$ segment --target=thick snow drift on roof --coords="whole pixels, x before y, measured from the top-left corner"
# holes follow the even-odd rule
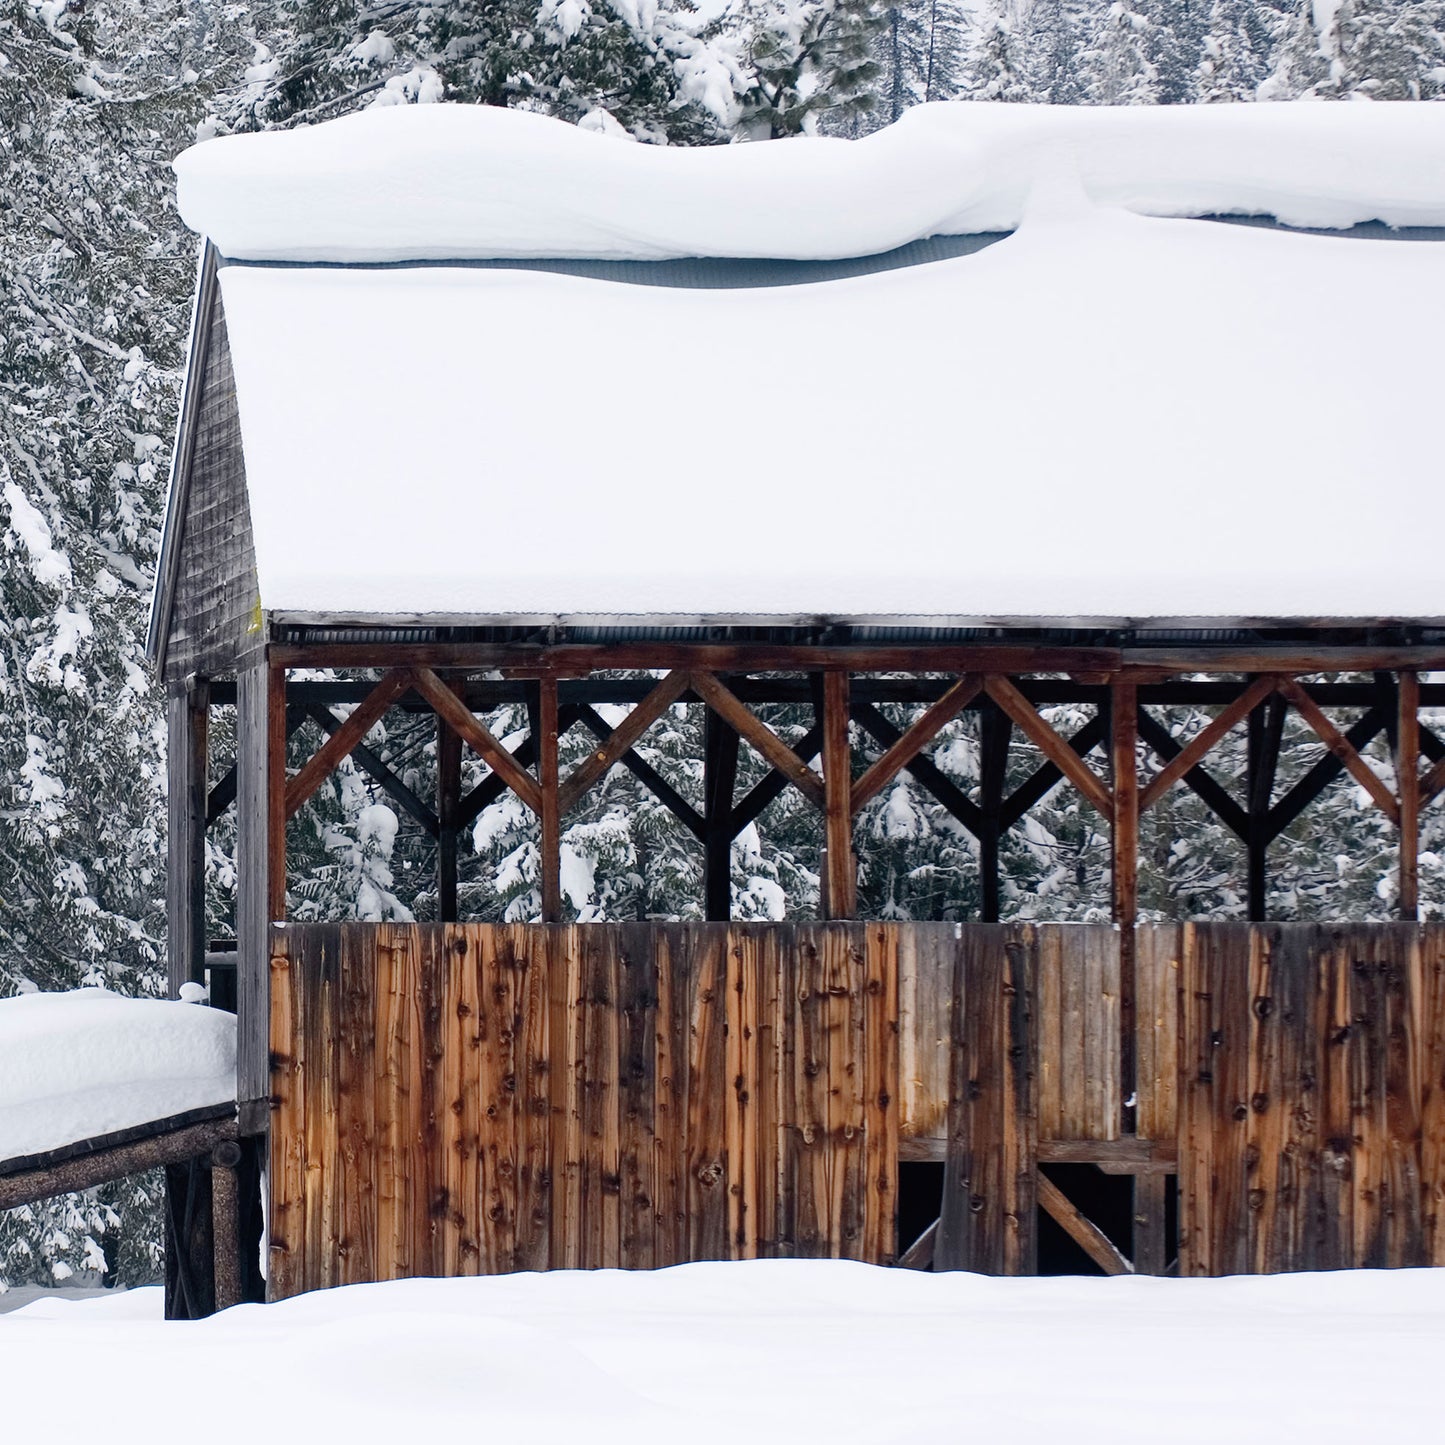
[[[191,148],[176,160],[181,215],[229,257],[332,261],[538,257],[653,259],[684,256],[828,258],[885,251],[926,236],[1013,229],[1038,176],[1061,165],[1076,169],[1092,198],[1156,216],[1261,213],[1298,226],[1341,227],[1375,219],[1396,226],[1445,225],[1445,106],[1395,102],[1375,105],[1265,104],[1101,108],[959,103],[919,106],[884,131],[859,141],[814,138],[698,149],[651,147],[585,132],[556,120],[508,109],[441,105],[373,109],[307,129],[219,138]]]
[[[1439,338],[1445,334],[1445,244],[1321,237],[1196,221],[1150,219],[1091,206],[1062,188],[1043,195],[1018,233],[976,254],[858,278],[760,290],[677,290],[506,269],[422,268],[369,271],[230,266],[220,272],[242,423],[262,605],[277,612],[528,617],[810,618],[1442,617],[1445,587],[1411,544],[1445,523],[1439,468]]]
[[[0,1161],[34,1154],[231,1100],[235,1097],[235,1016],[195,1004],[127,998],[99,988],[69,992],[24,994],[0,1000]]]
[[[159,1289],[86,1302],[44,1301],[0,1318],[0,1374],[12,1438],[59,1444],[151,1445],[160,1409],[175,1420],[204,1420],[206,1441],[254,1445],[256,1412],[216,1407],[215,1361],[222,1360],[231,1379],[264,1381],[264,1413],[297,1439],[379,1442],[470,1438],[606,1445],[677,1439],[693,1445],[900,1444],[916,1441],[1007,1441],[1011,1445],[1181,1445],[1437,1441],[1440,1362],[1445,1345],[1445,1270],[1346,1272],[1218,1279],[991,1279],[969,1274],[926,1274],[831,1261],[695,1264],[653,1273],[574,1272],[352,1286],[268,1306],[243,1306],[190,1326],[163,1323]],[[74,1392],[80,1367],[87,1399],[104,1402],[103,1429],[92,1410],[56,1411]]]

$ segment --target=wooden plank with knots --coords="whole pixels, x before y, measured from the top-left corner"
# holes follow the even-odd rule
[[[976,697],[983,687],[983,680],[978,674],[968,674],[957,681],[917,719],[908,727],[898,741],[886,750],[852,785],[850,808],[854,815],[894,779],[937,735],[955,717]]]
[[[770,728],[753,713],[710,672],[696,671],[690,677],[692,688],[705,703],[727,722],[774,767],[821,809],[826,807],[823,780]]]
[[[1143,789],[1139,802],[1140,813],[1145,812],[1210,753],[1215,746],[1259,704],[1277,690],[1277,679],[1271,675],[1257,679],[1232,703],[1185,745]]]
[[[1326,746],[1368,793],[1377,806],[1398,826],[1400,819],[1399,803],[1384,782],[1368,765],[1353,745],[1327,717],[1302,686],[1292,678],[1280,678],[1277,688]]]
[[[501,743],[470,711],[433,670],[424,666],[412,670],[411,679],[417,690],[432,706],[434,710],[503,779],[525,806],[540,815],[542,811],[541,789],[536,780],[519,765],[511,754]]]
[[[559,811],[565,815],[599,779],[631,749],[647,730],[688,689],[690,678],[686,670],[676,669],[667,674],[649,694],[631,710],[600,747],[591,753],[559,786]]]
[[[988,675],[984,688],[1015,723],[1106,820],[1112,818],[1113,804],[1108,788],[1070,746],[1067,741],[1044,720],[1012,682],[1002,675]]]

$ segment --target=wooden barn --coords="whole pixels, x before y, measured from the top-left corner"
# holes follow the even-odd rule
[[[590,135],[539,117],[445,106],[368,113],[309,131],[208,141],[178,161],[182,215],[206,238],[150,646],[169,693],[171,980],[236,989],[239,1132],[265,1172],[267,1296],[404,1276],[816,1255],[1003,1274],[1033,1273],[1046,1235],[1105,1272],[1207,1274],[1445,1263],[1445,928],[1433,857],[1422,908],[1421,819],[1445,788],[1445,589],[1427,542],[1440,519],[1438,369],[1426,346],[1445,332],[1444,132],[1428,107],[1229,107],[1130,113],[932,106],[869,141],[778,143],[681,154]],[[435,843],[437,916],[416,922],[288,922],[288,828],[346,757]],[[631,769],[695,841],[706,877],[695,920],[577,921],[560,877],[567,814],[615,768]],[[981,902],[976,918],[900,921],[858,916],[854,820],[904,772],[972,838]],[[1381,889],[1398,921],[1266,917],[1271,843],[1336,784],[1390,825]],[[1110,837],[1110,914],[1066,923],[1010,916],[999,842],[1056,789],[1072,790]],[[1238,841],[1237,917],[1140,917],[1140,820],[1174,788],[1191,789]],[[731,844],[788,788],[817,809],[821,916],[762,923],[730,920]],[[458,917],[458,837],[508,792],[532,820],[540,885],[529,922]],[[435,720],[435,795],[422,796],[366,739],[399,713]],[[206,833],[235,808],[235,944],[208,936]],[[704,748],[687,780],[666,777],[638,751],[649,729],[679,708],[705,711]],[[981,782],[967,790],[929,756],[945,726],[974,715]],[[1247,736],[1247,776],[1211,770],[1217,747]],[[486,719],[504,704],[526,707],[526,733],[500,738]],[[579,728],[594,741],[581,764],[560,767],[558,739]],[[1159,713],[1188,705],[1210,720],[1182,736]],[[1288,717],[1308,729],[1307,753],[1281,757]],[[810,711],[803,730],[770,726],[780,704]],[[766,776],[743,789],[738,758],[752,754]],[[466,753],[488,770],[464,792]]]

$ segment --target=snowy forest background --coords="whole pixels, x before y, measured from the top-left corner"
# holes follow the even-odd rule
[[[740,0],[699,10],[675,0],[0,0],[0,913],[0,994],[98,984],[139,995],[164,993],[164,738],[159,695],[143,660],[144,625],[157,549],[194,275],[195,243],[175,216],[170,159],[190,142],[220,133],[314,122],[369,105],[459,100],[523,106],[649,143],[712,144],[813,132],[861,136],[924,100],[1048,101],[1068,104],[1429,99],[1445,96],[1445,0],[908,0]],[[294,917],[427,917],[432,913],[433,845],[346,767],[293,829]],[[573,816],[565,838],[568,901],[580,917],[698,916],[702,861],[690,837],[620,769]],[[155,1277],[159,1263],[158,1180],[151,1177],[0,1216],[0,1285],[58,1280],[105,1262],[131,1283]],[[968,917],[976,911],[973,841],[904,776],[860,820],[861,907],[872,917]],[[1388,916],[1393,843],[1387,823],[1344,781],[1275,845],[1273,906],[1281,916]],[[1038,917],[1107,917],[1107,837],[1068,789],[1059,789],[1007,839],[1008,914]],[[1148,816],[1143,900],[1157,915],[1242,914],[1242,864],[1236,844],[1184,789]],[[762,918],[815,911],[819,837],[812,811],[784,794],[734,849],[735,914]],[[505,800],[483,814],[466,844],[463,915],[522,918],[533,915],[536,855],[528,818]],[[688,796],[700,790],[700,718],[680,706],[644,739],[643,753]],[[431,730],[398,725],[379,749],[424,795],[433,761]],[[946,732],[933,760],[963,788],[978,780],[976,723],[963,719]],[[213,933],[226,933],[232,863],[224,830],[211,841]],[[1440,912],[1445,828],[1432,816],[1422,861],[1424,894]],[[866,364],[868,357],[820,357],[781,342],[790,366]],[[1213,766],[1225,776],[1244,767],[1238,738]],[[1285,766],[1285,787],[1318,753],[1305,746]],[[525,728],[524,716],[490,718],[499,735]],[[781,709],[771,720],[786,733],[808,722]],[[1036,762],[1017,741],[1013,766],[1021,778]],[[1192,731],[1199,721],[1177,709],[1169,725]]]

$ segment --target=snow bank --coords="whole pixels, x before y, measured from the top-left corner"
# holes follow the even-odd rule
[[[235,1017],[229,1013],[190,1004],[127,998],[102,989],[84,989],[72,992],[24,994],[0,1000],[0,1161],[26,1156],[230,1100],[235,1098]]]
[[[667,290],[541,272],[445,267],[360,271],[229,266],[220,273],[244,439],[262,605],[278,613],[523,618],[953,620],[1442,617],[1445,597],[1433,568],[1409,565],[1406,531],[1429,537],[1445,523],[1445,492],[1438,486],[1439,338],[1445,335],[1445,244],[1352,240],[1129,214],[1092,205],[1061,183],[1040,195],[1018,233],[976,254],[853,279],[752,290]],[[1396,108],[1299,106],[1312,117]],[[1294,115],[1289,107],[1237,106],[1219,112]]]
[[[1000,1440],[1016,1445],[1216,1445],[1220,1442],[1308,1441],[1315,1445],[1439,1438],[1439,1361],[1445,1345],[1445,1272],[1347,1273],[1211,1280],[995,1279],[882,1270],[838,1261],[690,1265],[650,1274],[565,1273],[353,1287],[272,1306],[244,1306],[197,1325],[164,1325],[157,1290],[97,1302],[36,1304],[0,1319],[0,1387],[6,1386],[6,1426],[18,1440],[151,1442],[160,1419],[205,1420],[208,1440],[255,1442],[255,1412],[215,1408],[215,1362],[223,1359],[230,1378],[259,1381],[261,1414],[303,1437],[368,1442],[476,1436],[599,1445],[682,1439],[700,1445]],[[103,1433],[89,1409],[71,1418],[54,1404],[73,1396],[79,1367],[87,1398],[104,1402]]]
[[[375,108],[310,128],[211,139],[186,151],[176,161],[181,216],[231,258],[341,261],[521,257],[659,258],[684,256],[830,258],[881,252],[927,236],[1013,229],[1036,180],[1064,164],[1076,169],[1092,199],[1152,215],[1264,214],[1298,226],[1341,227],[1376,219],[1396,226],[1445,225],[1445,107],[1433,103],[1376,104],[1261,104],[1105,108],[959,103],[916,106],[894,125],[861,141],[813,138],[697,149],[653,147],[607,138],[545,117],[509,109],[444,105]]]

